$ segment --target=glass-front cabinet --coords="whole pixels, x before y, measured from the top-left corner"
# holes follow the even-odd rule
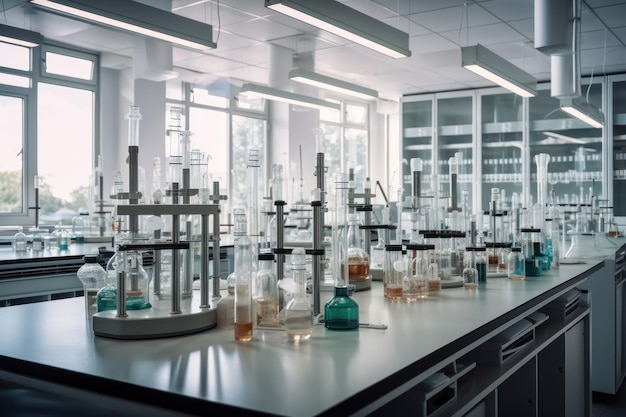
[[[612,76],[609,88],[611,95],[609,103],[612,107],[612,132],[609,137],[612,141],[612,191],[614,212],[615,216],[626,216],[626,75]]]
[[[511,199],[521,202],[523,201],[523,179],[525,174],[524,155],[524,134],[523,130],[524,100],[518,95],[511,93],[504,93],[502,89],[492,89],[485,91],[481,91],[479,111],[480,126],[479,135],[482,139],[481,158],[482,196],[479,208],[485,210],[489,209],[492,188],[498,189],[504,208],[510,204]]]
[[[473,143],[473,133],[474,93],[462,95],[464,96],[445,94],[437,95],[436,103],[437,123],[437,183],[437,197],[441,199],[440,207],[453,203],[448,199],[453,193],[450,186],[450,158],[455,158],[458,165],[457,182],[457,200],[455,204],[459,207],[465,198],[469,208],[472,204]]]
[[[431,181],[434,177],[432,162],[433,156],[433,150],[436,146],[434,142],[433,119],[434,111],[433,106],[434,100],[434,96],[430,95],[420,95],[422,96],[410,97],[405,98],[402,107],[402,133],[403,137],[402,144],[402,184],[405,198],[411,196],[412,188],[412,182],[411,159],[418,158],[422,160],[422,170],[421,178],[422,192],[429,192],[431,188]]]
[[[557,204],[592,205],[592,197],[606,196],[602,181],[603,129],[593,127],[571,116],[560,108],[560,99],[552,97],[549,85],[541,85],[538,96],[529,99],[530,123],[530,168],[531,172],[530,191],[532,202],[537,202],[537,185],[535,155],[542,153],[550,155],[548,167],[549,192]],[[583,84],[581,90],[590,103],[602,109],[602,85],[601,80],[592,84]]]

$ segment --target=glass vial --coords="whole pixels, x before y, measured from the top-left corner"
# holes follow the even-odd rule
[[[294,295],[291,301],[286,305],[285,320],[285,327],[289,340],[296,343],[309,338],[312,332],[313,320],[311,306],[306,298],[306,286],[305,252],[303,248],[295,248],[292,253],[291,257],[292,277],[296,285]]]
[[[510,280],[524,280],[526,275],[525,270],[525,257],[522,251],[521,247],[513,247],[507,258],[507,275]]]
[[[409,267],[403,281],[402,294],[403,298],[407,301],[414,301],[418,299],[428,297],[429,289],[429,281],[433,274],[437,277],[437,264],[431,262],[434,245],[418,244],[408,244],[407,249],[410,257],[412,257]]]
[[[402,286],[406,268],[406,264],[402,252],[402,245],[393,244],[385,246],[383,277],[384,295],[385,298],[391,300],[401,300],[403,287]]]
[[[475,253],[475,267],[478,273],[477,282],[480,284],[486,284],[487,280],[487,264],[486,247],[476,247],[474,251]]]
[[[476,289],[478,286],[478,271],[476,267],[475,254],[476,247],[466,247],[464,260],[463,279],[464,288],[469,289]]]
[[[256,316],[256,324],[259,326],[274,327],[279,327],[279,294],[277,278],[274,269],[274,255],[271,253],[261,253],[258,255],[259,265],[259,270],[256,276],[254,290],[255,290],[254,301]]]

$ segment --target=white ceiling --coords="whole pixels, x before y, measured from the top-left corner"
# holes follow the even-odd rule
[[[269,45],[274,44],[287,48],[295,54],[314,53],[315,71],[378,90],[381,97],[395,99],[404,94],[454,90],[490,86],[488,82],[461,67],[460,47],[480,43],[536,77],[540,81],[550,80],[550,58],[533,48],[534,0],[341,0],[347,5],[410,34],[411,57],[399,59],[390,58],[265,8],[263,0],[171,0],[174,13],[213,25],[213,39],[218,45],[217,49],[202,53],[175,47],[173,51],[174,68],[185,80],[207,84],[218,78],[226,78],[237,84],[247,81],[268,84],[270,70]],[[133,35],[96,26],[36,9],[25,0],[1,0],[0,22],[36,31],[53,40],[101,52],[103,66],[121,69],[132,66]],[[583,76],[626,72],[626,1],[610,0],[583,0],[581,23],[581,72]],[[162,0],[142,0],[148,4],[162,5]]]

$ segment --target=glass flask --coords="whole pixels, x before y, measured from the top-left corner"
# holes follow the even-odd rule
[[[253,335],[252,294],[252,282],[251,277],[252,271],[251,267],[252,263],[251,256],[251,241],[246,233],[247,227],[246,214],[244,209],[234,209],[235,222],[238,224],[237,228],[242,235],[238,236],[234,246],[234,267],[235,289],[234,304],[235,308],[234,319],[234,336],[237,341],[250,341]]]
[[[124,264],[126,295],[125,296],[127,310],[138,310],[150,308],[151,306],[149,298],[149,280],[148,275],[143,266],[142,254],[137,251],[124,251],[122,254],[123,266]]]
[[[464,288],[469,289],[474,289],[478,288],[478,275],[479,273],[476,267],[476,247],[466,247],[464,260],[463,279]]]
[[[348,287],[349,275],[347,258],[348,252],[347,233],[339,233],[339,225],[347,226],[348,179],[346,173],[338,173],[336,177],[336,188],[332,235],[332,245],[334,288],[334,297],[324,305],[324,319],[325,327],[330,330],[346,330],[359,329],[359,306],[349,295]]]
[[[403,283],[403,279],[406,269],[406,264],[402,252],[402,245],[393,244],[389,245],[386,245],[385,250],[383,274],[384,298],[391,300],[402,300]]]
[[[348,233],[348,261],[349,281],[363,281],[369,279],[369,255],[362,247],[361,233],[358,214],[354,213],[349,216]]]
[[[254,290],[254,302],[256,314],[256,323],[258,326],[279,327],[279,294],[277,278],[274,270],[274,255],[271,253],[261,253],[258,255],[259,265],[259,270],[256,276]]]
[[[108,260],[105,272],[105,286],[99,290],[97,294],[97,312],[112,310],[117,310],[117,265],[118,261],[117,252]]]
[[[290,341],[297,342],[308,339],[312,334],[313,316],[311,306],[306,297],[306,280],[305,257],[305,252],[303,248],[295,248],[292,253],[291,257],[292,277],[297,286],[294,295],[285,308],[285,329]]]
[[[414,301],[418,299],[428,297],[429,287],[429,281],[432,276],[438,272],[436,263],[431,262],[434,245],[420,244],[407,244],[407,250],[412,258],[406,274],[403,280],[402,295],[403,299],[407,301]]]
[[[507,277],[511,280],[524,280],[526,275],[525,270],[525,257],[522,251],[522,247],[513,247],[507,258]]]
[[[217,323],[218,328],[225,329],[232,329],[234,326],[234,305],[235,283],[235,276],[233,271],[227,278],[227,295],[220,299],[216,307]]]
[[[87,319],[97,311],[97,294],[100,289],[104,287],[105,283],[105,271],[99,263],[97,255],[86,255],[84,258],[84,263],[77,272],[77,276],[83,285],[85,302],[85,313]]]

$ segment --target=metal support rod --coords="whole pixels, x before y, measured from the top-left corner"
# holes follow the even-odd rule
[[[458,181],[457,174],[451,174],[450,177],[450,200],[451,205],[450,210],[453,211],[457,211],[458,209]]]
[[[371,257],[371,230],[367,226],[371,226],[371,189],[372,188],[368,187],[364,189],[365,198],[364,196],[364,203],[367,209],[364,213],[364,222],[363,222],[366,227],[364,231],[364,244],[363,248],[366,253]],[[368,184],[370,183],[369,179],[368,177],[366,183]]]
[[[318,252],[322,249],[323,233],[324,224],[321,219],[322,217],[323,206],[321,201],[314,201],[311,203],[313,210],[313,260],[312,267],[313,289],[313,312],[314,316],[318,316],[321,312],[320,285],[324,271],[322,259],[324,255]]]
[[[200,258],[201,262],[200,269],[200,283],[201,301],[200,308],[210,308],[209,299],[209,246],[208,242],[209,238],[209,220],[208,215],[201,215],[201,254]]]
[[[277,264],[277,279],[279,280],[283,279],[284,275],[284,263],[285,255],[281,252],[284,247],[284,209],[285,201],[275,201],[276,210],[277,244],[277,248],[278,250],[276,254]]]
[[[138,161],[138,154],[139,150],[138,146],[128,146],[129,158],[129,204],[138,204],[138,170],[139,166]],[[131,236],[135,236],[139,230],[138,223],[138,216],[132,214],[129,218],[129,229]]]
[[[193,269],[194,247],[192,227],[192,222],[187,215],[187,219],[185,222],[186,229],[185,231],[186,235],[186,239],[189,244],[189,248],[186,253],[185,260],[184,275],[182,285],[182,293],[185,298],[191,297],[192,293],[193,281]]]
[[[123,257],[122,262],[118,261],[117,270],[117,317],[127,317],[126,305],[125,300],[126,289],[125,282],[125,273],[123,269],[125,262],[126,251],[121,253],[117,253]]]
[[[34,206],[35,214],[35,228],[39,229],[38,228],[39,224],[39,212],[40,208],[39,203],[39,188],[35,188],[35,208]]]
[[[152,268],[153,276],[152,280],[153,282],[153,294],[160,297],[161,289],[160,287],[161,283],[160,279],[161,271],[161,255],[162,255],[160,250],[153,250],[153,264]],[[155,241],[160,240],[161,236],[161,230],[154,230],[153,237]]]
[[[181,295],[180,290],[180,283],[179,250],[174,249],[172,252],[172,260],[171,264],[172,268],[171,275],[172,282],[171,287],[171,314],[179,314],[182,312],[180,306],[180,299]],[[179,215],[172,215],[172,243],[179,243],[180,230]]]
[[[219,209],[217,213],[213,215],[213,296],[217,298],[221,296],[220,293],[220,258],[221,254],[220,245],[220,220]]]
[[[182,179],[183,185],[182,189],[183,193],[183,204],[190,204],[190,169],[188,168],[183,168],[182,171]]]

